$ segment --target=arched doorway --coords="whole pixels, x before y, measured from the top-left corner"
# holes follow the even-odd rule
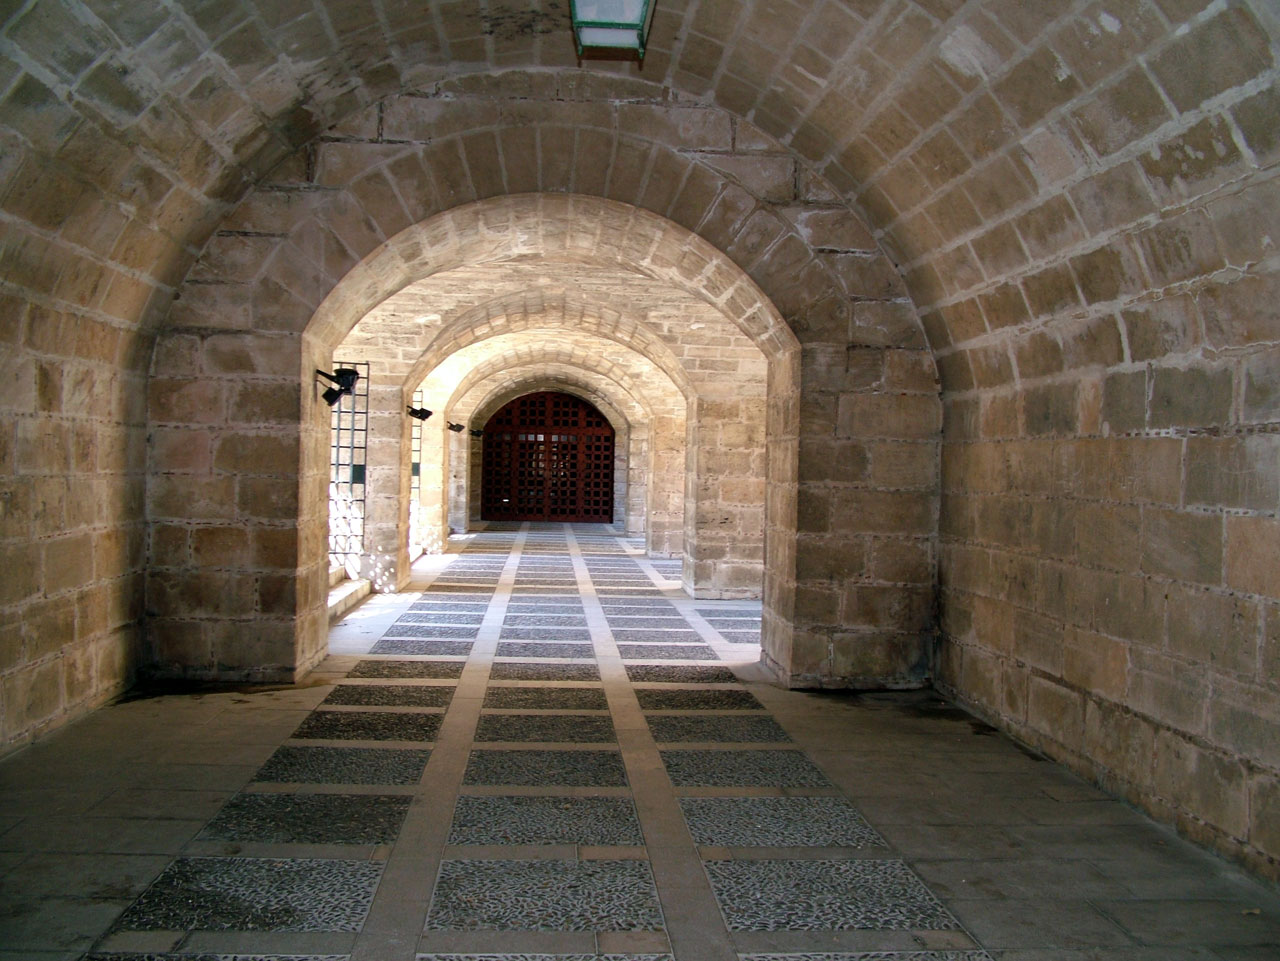
[[[508,520],[606,522],[613,521],[614,431],[606,418],[591,404],[569,393],[542,390],[514,399],[494,414],[483,428],[482,477],[482,520]]]

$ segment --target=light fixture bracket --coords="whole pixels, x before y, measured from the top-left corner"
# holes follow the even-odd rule
[[[583,57],[586,50],[633,51],[643,60],[654,11],[655,0],[571,0],[571,16],[578,56]]]
[[[336,385],[325,389],[322,396],[326,403],[332,407],[344,396],[352,394],[359,377],[359,372],[352,368],[337,368],[332,374],[319,369],[316,370],[316,375]]]

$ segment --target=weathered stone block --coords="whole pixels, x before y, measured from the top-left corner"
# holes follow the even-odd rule
[[[1033,729],[1074,752],[1079,750],[1083,743],[1085,698],[1052,680],[1033,676],[1028,682],[1027,723]]]
[[[1066,633],[1064,648],[1063,679],[1069,683],[1113,701],[1121,699],[1126,692],[1129,668],[1128,643],[1093,632],[1072,629]]]
[[[842,394],[838,402],[836,426],[836,436],[850,438],[887,437],[892,438],[917,438],[935,436],[941,430],[941,407],[936,397],[922,395]]]
[[[1257,516],[1227,516],[1226,531],[1225,573],[1227,586],[1237,590],[1264,595],[1271,598],[1280,597],[1280,564],[1276,563],[1277,547],[1280,543],[1280,522],[1273,518]]]
[[[1142,571],[1193,582],[1214,585],[1222,583],[1224,537],[1222,516],[1215,514],[1196,514],[1145,507],[1142,516]]]
[[[1156,740],[1155,790],[1181,808],[1194,810],[1200,818],[1227,834],[1237,838],[1248,834],[1248,787],[1242,763],[1237,759],[1199,747],[1173,732],[1161,732]]]

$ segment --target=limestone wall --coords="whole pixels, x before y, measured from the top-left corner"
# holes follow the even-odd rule
[[[946,387],[941,576],[944,643],[940,665],[943,682],[994,721],[1197,837],[1274,874],[1280,847],[1280,520],[1280,325],[1277,321],[1277,112],[1271,42],[1246,5],[1159,5],[1177,28],[1166,32],[1153,12],[1106,20],[1099,11],[1042,45],[1033,15],[1009,26],[1032,52],[969,109],[1000,113],[1006,123],[989,127],[983,154],[958,177],[973,205],[950,204],[952,186],[925,187],[888,229],[908,233],[914,209],[928,210],[936,232],[907,272]],[[914,158],[965,133],[949,119],[924,130]],[[1058,64],[1056,84],[1013,84],[1038,60]]]

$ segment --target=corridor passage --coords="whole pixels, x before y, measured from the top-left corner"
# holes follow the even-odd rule
[[[759,603],[691,600],[678,589],[679,563],[653,560],[607,525],[506,524],[458,539],[407,594],[376,596],[334,628],[323,668],[298,687],[144,693],[102,710],[0,763],[0,959],[288,958],[333,961],[808,961],[1261,961],[1280,957],[1280,899],[1265,887],[927,692],[868,694],[787,692],[769,685],[758,669]]]

